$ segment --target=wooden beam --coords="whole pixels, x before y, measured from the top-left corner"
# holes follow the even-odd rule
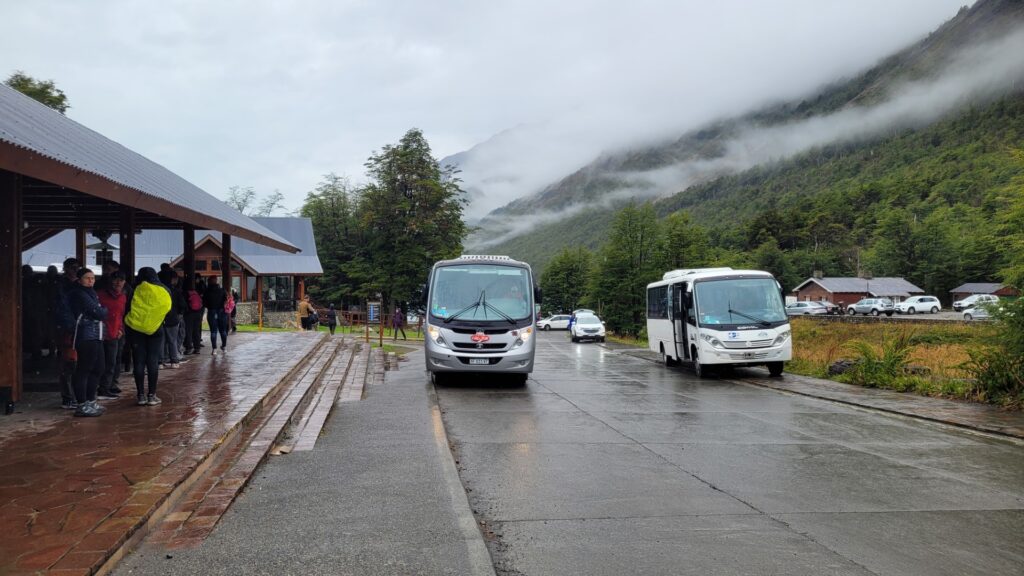
[[[195,227],[190,225],[186,225],[183,231],[183,247],[184,251],[183,264],[185,276],[185,289],[194,289],[195,283]]]
[[[22,287],[21,264],[23,219],[21,210],[23,197],[22,180],[18,174],[0,170],[0,200],[5,208],[0,211],[0,284],[0,342],[4,343],[0,348],[0,400],[6,409],[21,399],[22,392]]]
[[[87,245],[87,236],[85,228],[78,227],[76,228],[75,249],[75,256],[78,261],[80,267],[88,267],[86,243]]]
[[[221,269],[222,285],[227,294],[230,294],[231,286],[231,240],[232,238],[230,234],[222,234]]]
[[[258,303],[257,307],[258,319],[258,329],[262,332],[263,324],[263,276],[257,276],[257,299]]]
[[[121,270],[124,271],[130,282],[134,285],[134,279],[137,271],[135,257],[136,218],[135,209],[125,206],[120,208],[119,225],[119,232],[120,262]]]

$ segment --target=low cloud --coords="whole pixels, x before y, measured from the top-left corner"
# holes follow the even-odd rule
[[[685,161],[655,170],[639,172],[605,172],[602,177],[621,181],[623,185],[594,204],[568,206],[553,214],[535,215],[491,215],[483,222],[489,232],[485,244],[477,234],[470,242],[480,246],[494,244],[527,232],[537,225],[574,214],[587,207],[606,207],[629,198],[641,200],[665,197],[710,179],[794,156],[814,148],[837,143],[866,140],[891,132],[926,125],[971,103],[982,101],[1021,87],[1024,77],[1024,29],[1007,35],[998,40],[965,50],[952,60],[931,80],[906,83],[897,87],[882,101],[873,105],[847,107],[834,113],[774,126],[746,126],[722,143],[723,153],[718,157]]]

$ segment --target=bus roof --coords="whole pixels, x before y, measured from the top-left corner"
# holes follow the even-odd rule
[[[755,270],[737,270],[727,267],[720,268],[706,268],[682,270],[675,270],[665,273],[662,280],[650,283],[647,287],[649,288],[678,283],[686,281],[696,281],[727,277],[732,278],[752,277],[753,278],[775,278],[770,272]]]
[[[462,255],[455,259],[442,260],[435,263],[434,267],[448,266],[453,265],[461,265],[473,263],[505,265],[530,269],[529,263],[514,260],[507,256],[501,255]]]

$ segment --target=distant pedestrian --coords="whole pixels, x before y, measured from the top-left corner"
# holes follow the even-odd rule
[[[163,326],[164,336],[164,347],[161,362],[161,367],[172,369],[180,368],[181,359],[178,341],[178,336],[185,307],[183,295],[177,286],[177,276],[173,270],[163,270],[158,274],[158,278],[168,290],[171,298],[171,308],[166,314]]]
[[[337,312],[333,303],[328,306],[329,307],[326,313],[328,323],[328,327],[331,335],[334,335],[337,324]]]
[[[221,335],[221,351],[225,354],[228,331],[228,315],[225,308],[228,296],[224,289],[218,285],[217,276],[210,277],[203,299],[204,305],[207,310],[207,320],[210,328],[212,355],[217,356],[217,335]]]
[[[315,313],[315,311],[309,300],[309,296],[304,294],[301,300],[300,299],[298,310],[300,318],[300,323],[303,330],[308,330],[313,329],[312,322],[312,318]]]
[[[237,305],[239,298],[239,293],[232,288],[230,295],[231,295],[230,299],[226,305],[226,310],[229,314],[230,322],[230,332],[233,333],[237,332],[237,325],[236,321],[237,313]],[[231,309],[227,309],[229,305]]]
[[[397,341],[397,336],[400,330],[404,341],[408,339],[404,331],[404,315],[402,311],[399,307],[396,307],[392,319],[391,325],[393,329],[393,341]]]
[[[159,364],[163,353],[164,337],[163,324],[167,314],[171,308],[171,293],[160,281],[155,270],[149,266],[139,270],[138,281],[134,291],[125,321],[128,343],[131,347],[134,367],[133,373],[137,391],[137,406],[155,406],[162,402],[156,395],[159,373]],[[145,385],[148,376],[148,394]]]

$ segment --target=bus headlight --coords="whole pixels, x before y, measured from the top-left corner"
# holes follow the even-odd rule
[[[431,325],[428,328],[428,336],[438,345],[444,348],[449,348],[442,335],[441,334],[440,329],[435,326]]]
[[[782,344],[786,342],[790,338],[791,334],[791,330],[786,330],[780,333],[773,342],[773,346],[777,346]]]
[[[512,349],[520,347],[529,341],[533,334],[533,327],[531,326],[519,331],[518,332],[518,338],[513,344]],[[512,335],[517,335],[514,331]]]
[[[718,339],[711,335],[707,334],[701,334],[701,338],[716,348],[723,349],[725,348],[723,344]]]

